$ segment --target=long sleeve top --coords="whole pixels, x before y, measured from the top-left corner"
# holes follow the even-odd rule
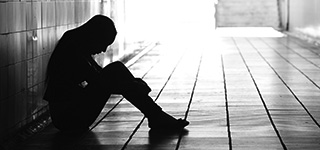
[[[74,40],[76,35],[71,32],[73,31],[67,31],[62,37],[59,41],[52,54],[49,61],[47,70],[46,89],[44,96],[44,99],[48,101],[71,101],[83,97],[86,92],[86,85],[94,82],[99,74],[102,68],[94,61],[92,57],[86,56],[82,53],[83,51],[81,45],[84,43],[78,43]]]

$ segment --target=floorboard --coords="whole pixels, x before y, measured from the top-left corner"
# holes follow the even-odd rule
[[[148,127],[148,120],[134,107],[120,95],[112,95],[96,122],[91,126],[92,130],[83,136],[73,137],[64,137],[51,125],[43,131],[16,148],[19,149],[88,149],[128,149],[151,150],[158,149],[165,150],[179,149],[183,150],[236,149],[320,149],[320,75],[320,48],[304,41],[290,37],[229,37],[217,37],[188,45],[178,45],[174,43],[160,43],[149,52],[129,67],[133,74],[144,79],[154,90],[149,94],[164,110],[178,118],[187,118],[191,123],[185,130],[173,133],[151,132]]]

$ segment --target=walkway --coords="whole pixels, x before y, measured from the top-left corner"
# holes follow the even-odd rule
[[[115,95],[109,100],[91,132],[80,137],[63,137],[57,130],[51,126],[27,141],[21,148],[29,150],[64,149],[93,149],[97,150],[110,149],[136,149],[140,150],[147,149],[179,150],[238,149],[305,149],[320,149],[320,52],[319,48],[299,40],[288,37],[232,37],[227,36],[202,39],[173,43],[168,41],[158,44],[150,51],[129,67],[136,77],[141,77],[154,89],[150,94],[163,109],[176,117],[187,118],[191,123],[185,130],[175,134],[156,133],[150,132],[147,126],[148,122],[138,110],[120,96]]]

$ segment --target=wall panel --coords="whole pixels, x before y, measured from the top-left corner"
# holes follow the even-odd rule
[[[65,31],[72,29],[81,25],[93,16],[102,12],[110,16],[115,21],[119,34],[115,43],[109,50],[113,55],[119,54],[119,51],[124,54],[123,50],[119,50],[119,47],[124,49],[124,43],[122,31],[124,24],[124,17],[123,10],[124,0],[104,0],[104,5],[109,7],[103,7],[104,10],[100,10],[100,0],[27,0],[20,1],[16,0],[0,0],[0,93],[0,142],[19,130],[23,126],[33,121],[42,114],[48,110],[47,102],[42,99],[44,88],[45,73],[47,64],[51,54],[57,42],[61,37]],[[100,60],[108,60],[112,57],[119,59],[122,56],[101,55]],[[121,12],[116,13],[119,8]]]
[[[7,26],[7,16],[8,18],[7,11],[7,3],[0,3],[0,34],[5,33],[6,33],[8,29]]]
[[[307,0],[309,1],[301,0],[290,0],[289,3],[289,31],[299,34],[301,34],[301,36],[304,36],[312,38],[318,41],[320,41],[320,15],[319,11],[320,7],[320,1],[318,0]]]
[[[58,40],[65,31],[76,27],[82,24],[94,15],[101,11],[99,5],[101,1],[95,0],[44,0],[10,1],[4,0],[0,0],[0,90],[0,142],[8,137],[24,125],[31,122],[47,110],[47,102],[42,99],[44,88],[44,84],[46,68],[49,58]]]

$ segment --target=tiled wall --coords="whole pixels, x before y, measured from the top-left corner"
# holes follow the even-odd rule
[[[92,16],[101,12],[100,8],[101,0],[18,0],[0,0],[0,140],[4,138],[9,134],[14,132],[22,126],[30,122],[43,112],[43,108],[48,104],[42,98],[46,66],[51,53],[57,41],[66,30],[79,26],[86,21]]]
[[[320,1],[318,0],[310,0],[306,1],[302,0],[292,0],[290,1],[286,0],[281,1],[289,6],[289,14],[287,14],[289,22],[289,31],[293,32],[295,34],[304,38],[311,38],[312,40],[316,40],[319,44],[320,40],[320,15],[319,11],[320,7]]]

